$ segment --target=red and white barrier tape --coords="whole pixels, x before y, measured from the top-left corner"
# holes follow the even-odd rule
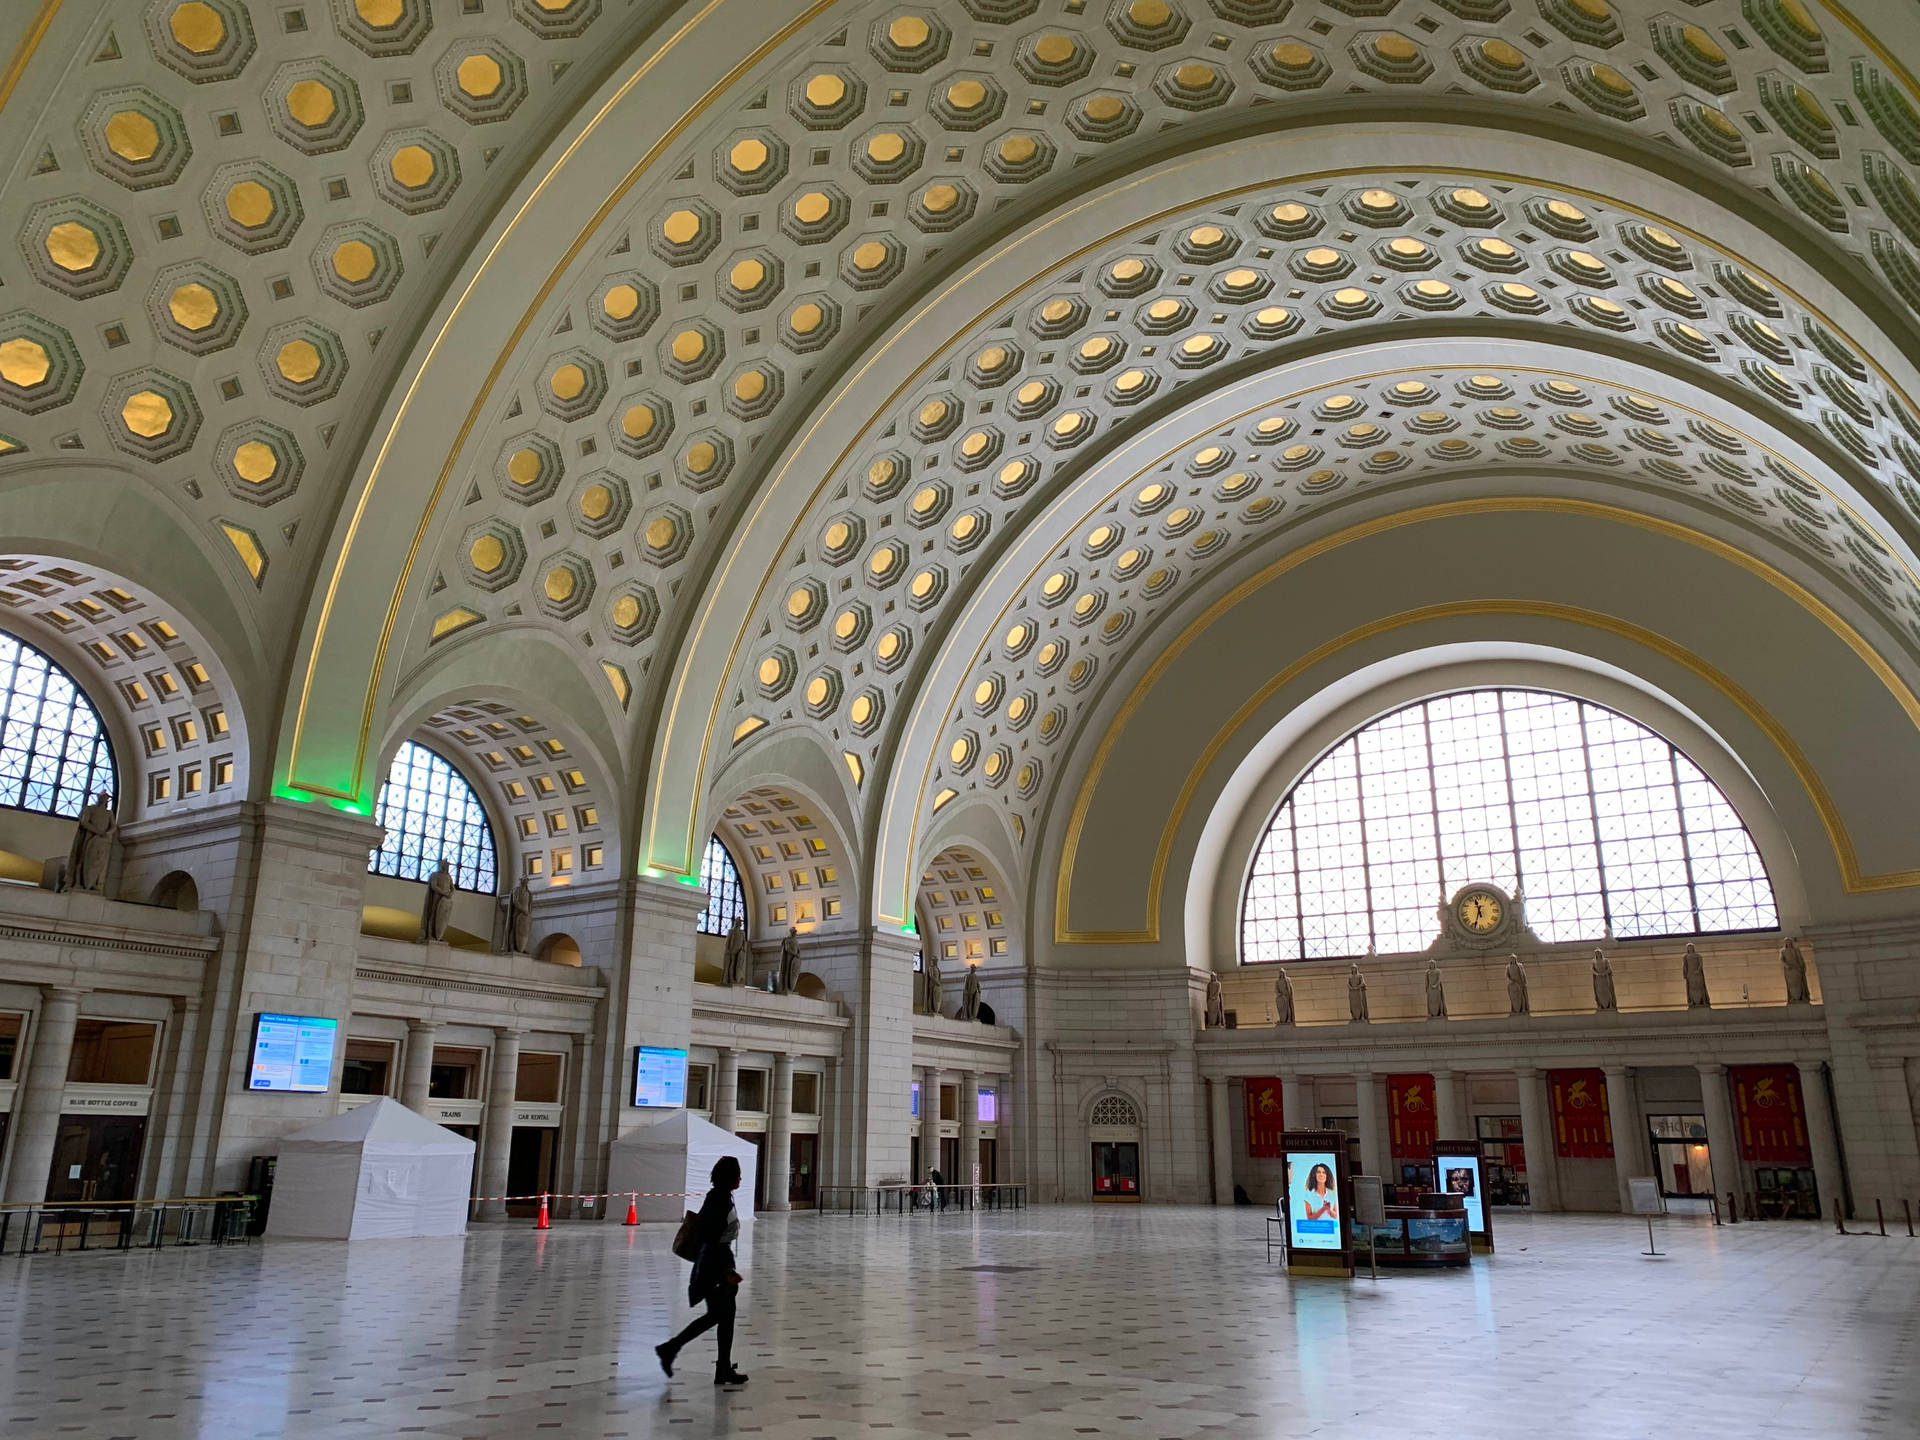
[[[563,1199],[578,1199],[590,1202],[604,1199],[625,1198],[698,1198],[707,1192],[601,1192],[596,1194],[547,1192],[527,1195],[487,1196],[473,1196],[472,1200],[487,1202],[520,1202],[535,1203],[542,1200],[555,1201]]]

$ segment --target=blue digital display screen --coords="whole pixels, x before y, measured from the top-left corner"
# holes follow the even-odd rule
[[[260,1012],[256,1018],[248,1085],[248,1089],[302,1093],[324,1093],[329,1089],[338,1025],[335,1019]]]

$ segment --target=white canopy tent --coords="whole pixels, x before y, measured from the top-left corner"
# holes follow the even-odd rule
[[[638,1212],[642,1220],[679,1220],[688,1209],[696,1209],[709,1188],[712,1166],[725,1154],[739,1159],[743,1180],[736,1194],[736,1209],[742,1222],[751,1221],[756,1183],[758,1147],[684,1110],[660,1122],[618,1138],[610,1148],[609,1175],[610,1211],[622,1211],[625,1194],[639,1191]],[[645,1198],[665,1192],[667,1198]]]
[[[400,1238],[465,1234],[476,1144],[383,1096],[281,1141],[267,1226],[268,1237],[315,1239]]]

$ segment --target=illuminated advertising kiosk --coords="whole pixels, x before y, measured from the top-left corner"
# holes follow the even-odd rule
[[[1348,1220],[1352,1202],[1345,1135],[1337,1130],[1285,1131],[1280,1138],[1285,1180],[1280,1202],[1285,1222],[1286,1254],[1289,1273],[1332,1275],[1350,1279],[1353,1272],[1352,1228]]]
[[[1458,1198],[1464,1203],[1469,1241],[1473,1252],[1486,1254],[1494,1251],[1491,1221],[1491,1206],[1488,1202],[1480,1146],[1475,1140],[1453,1141],[1435,1140],[1434,1145],[1435,1191]]]

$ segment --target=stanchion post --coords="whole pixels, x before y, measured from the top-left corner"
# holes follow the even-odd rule
[[[1837,1233],[1843,1235],[1848,1233],[1845,1226],[1841,1201],[1836,1197],[1832,1202],[1834,1219]]]
[[[1880,1237],[1885,1237],[1886,1233],[1883,1205],[1881,1199],[1875,1199],[1875,1205]]]
[[[1740,1219],[1738,1205],[1738,1198],[1736,1192],[1728,1191],[1728,1203],[1729,1223],[1738,1224]]]
[[[1913,1217],[1910,1199],[1903,1198],[1902,1202],[1905,1215],[1908,1238],[1914,1238]]]

